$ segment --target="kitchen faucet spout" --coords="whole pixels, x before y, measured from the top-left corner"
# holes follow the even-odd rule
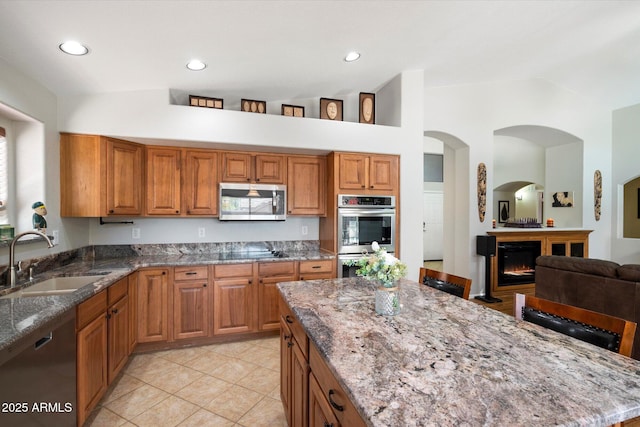
[[[44,238],[48,245],[48,248],[52,248],[54,246],[48,236],[40,231],[33,230],[21,233],[15,236],[15,238],[11,241],[9,251],[9,282],[10,288],[14,288],[16,281],[16,271],[14,259],[15,259],[15,246],[18,240],[27,235],[35,235]]]

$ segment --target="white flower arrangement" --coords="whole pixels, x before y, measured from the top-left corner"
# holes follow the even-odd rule
[[[372,244],[372,249],[374,252],[370,254],[365,252],[360,259],[349,261],[346,265],[353,266],[358,266],[356,274],[369,280],[377,280],[381,282],[384,287],[393,287],[395,281],[406,276],[407,266],[397,258],[392,255],[387,253],[385,249],[380,247],[378,243],[374,241]]]

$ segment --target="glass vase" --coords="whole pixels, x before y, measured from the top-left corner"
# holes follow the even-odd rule
[[[375,310],[377,314],[388,316],[396,315],[400,313],[400,295],[399,288],[397,285],[392,287],[379,286],[375,291]]]

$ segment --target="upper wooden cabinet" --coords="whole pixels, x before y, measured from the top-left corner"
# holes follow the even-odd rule
[[[96,217],[114,215],[141,215],[143,211],[142,206],[144,146],[137,144],[95,135],[82,135],[61,133],[60,146],[60,180],[61,202],[60,215],[64,217]]]
[[[285,184],[286,172],[286,156],[274,154],[260,154],[237,152],[222,152],[222,182],[252,182],[268,184]]]
[[[337,153],[338,188],[343,191],[356,191],[363,194],[383,192],[394,193],[398,191],[399,176],[399,157],[392,155],[362,154],[357,153]]]
[[[188,216],[201,215],[212,216],[217,215],[218,211],[217,203],[218,163],[218,153],[210,150],[194,150],[188,149],[184,151],[183,162],[183,183],[182,187],[183,197],[183,210]]]
[[[326,215],[326,157],[316,156],[289,156],[287,160],[287,180],[288,184],[287,199],[287,210],[289,215],[307,215],[322,216]]]
[[[147,147],[146,178],[147,178],[146,199],[146,213],[149,215],[179,215],[181,207],[181,166],[182,150],[180,149],[161,147]]]

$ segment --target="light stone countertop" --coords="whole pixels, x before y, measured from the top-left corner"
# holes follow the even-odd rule
[[[401,313],[393,317],[378,316],[374,311],[374,285],[361,278],[279,283],[279,290],[365,421],[372,426],[605,426],[640,415],[640,362],[514,318],[491,309],[407,280],[401,281]]]
[[[222,253],[180,254],[156,254],[152,255],[117,257],[91,261],[77,261],[35,276],[32,285],[55,276],[69,276],[96,275],[96,281],[68,294],[47,296],[36,296],[13,298],[0,298],[0,364],[11,355],[14,346],[21,340],[42,326],[55,322],[80,303],[141,268],[209,265],[260,262],[270,262],[335,259],[333,255],[323,251],[288,251],[286,258],[254,258],[249,254],[236,254],[232,256]],[[8,293],[9,289],[1,289],[0,296]],[[19,288],[30,284],[18,283]]]

